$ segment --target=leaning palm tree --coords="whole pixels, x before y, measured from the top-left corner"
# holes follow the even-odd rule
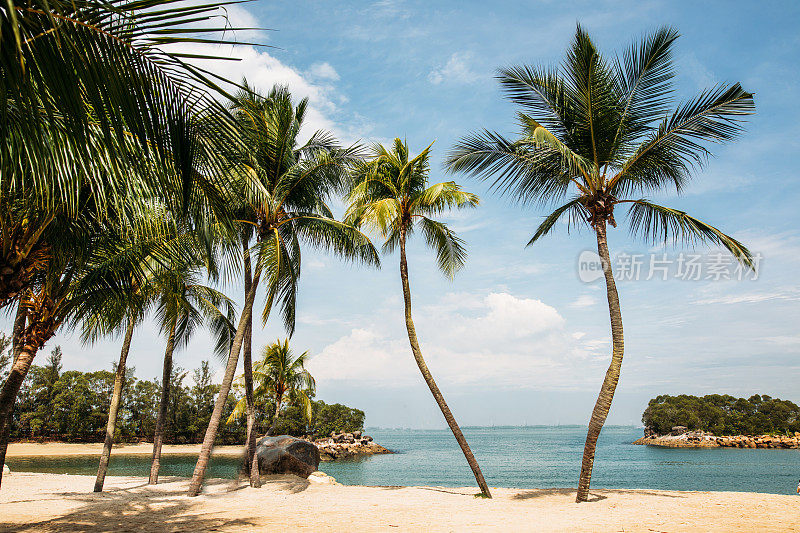
[[[83,308],[80,297],[74,300],[76,276],[82,279],[87,255],[81,247],[101,239],[106,234],[131,229],[144,203],[135,200],[160,197],[175,219],[185,216],[192,202],[218,187],[208,176],[218,176],[215,154],[226,145],[227,117],[219,101],[199,88],[221,91],[207,73],[186,63],[188,55],[168,50],[170,44],[219,42],[215,35],[203,36],[204,32],[229,29],[196,26],[224,13],[226,2],[198,5],[192,1],[156,0],[143,3],[136,0],[21,1],[9,0],[0,11],[0,93],[3,104],[0,142],[0,307],[22,303],[27,325],[16,359],[0,393],[0,436],[2,440],[16,395],[38,350],[76,307]],[[197,124],[198,116],[208,117],[202,131]],[[215,132],[201,142],[199,132]],[[109,295],[113,280],[102,294]]]
[[[171,258],[159,250],[161,239],[161,228],[155,228],[152,235],[120,233],[103,226],[95,227],[93,217],[85,217],[73,224],[81,227],[63,237],[73,240],[73,253],[50,256],[43,268],[37,272],[35,285],[23,293],[19,301],[19,307],[24,318],[20,319],[24,326],[17,337],[13,365],[0,391],[0,435],[4,435],[9,423],[14,401],[36,355],[49,339],[63,326],[77,327],[84,321],[106,315],[110,323],[119,323],[124,318],[114,315],[121,307],[118,302],[126,298],[135,298],[137,284],[133,281],[147,276],[143,271],[144,257],[158,257],[158,262],[168,262]]]
[[[642,196],[675,188],[679,193],[690,179],[693,170],[702,166],[710,154],[704,144],[728,142],[741,132],[743,118],[755,111],[753,97],[738,84],[723,84],[707,90],[671,111],[673,71],[672,48],[678,34],[674,29],[663,28],[633,44],[620,58],[609,61],[600,55],[587,33],[578,25],[574,41],[560,70],[523,66],[499,70],[499,80],[511,100],[523,108],[518,114],[522,136],[513,141],[489,130],[466,137],[457,144],[448,157],[448,168],[484,178],[494,177],[493,186],[525,203],[545,203],[567,201],[545,218],[527,245],[532,245],[556,226],[559,219],[566,216],[575,225],[587,225],[596,234],[597,248],[603,267],[611,322],[612,358],[590,419],[578,487],[577,502],[587,501],[596,443],[607,416],[620,375],[624,347],[621,311],[607,244],[607,226],[616,227],[615,208],[627,204],[631,232],[654,242],[706,242],[726,248],[743,264],[752,268],[751,254],[740,242],[685,212],[652,203]]]
[[[116,367],[114,385],[109,408],[104,444],[99,463],[93,492],[102,492],[103,487],[113,446],[119,411],[122,401],[123,390],[126,381],[127,361],[134,331],[143,318],[147,300],[142,287],[136,287],[132,293],[118,303],[125,308],[122,312],[125,318],[118,324],[108,325],[106,313],[89,317],[84,322],[84,328],[83,337],[85,341],[94,341],[109,330],[113,332],[124,331],[120,354]]]
[[[190,265],[180,265],[160,274],[154,283],[155,289],[158,293],[155,316],[161,331],[167,338],[163,367],[161,394],[154,435],[151,467],[149,484],[157,484],[160,466],[160,459],[169,402],[174,350],[187,345],[196,329],[204,324],[230,323],[233,307],[232,302],[222,293],[199,283],[198,271]]]
[[[253,401],[274,403],[275,407],[272,423],[266,435],[273,435],[277,424],[279,414],[284,403],[301,404],[306,420],[310,422],[312,415],[312,407],[311,400],[315,394],[316,386],[313,376],[304,368],[310,356],[310,352],[306,351],[298,356],[294,355],[289,345],[289,338],[282,342],[278,341],[263,348],[260,359],[254,364],[253,373],[253,379],[257,385],[253,393]],[[230,424],[243,416],[247,410],[247,402],[244,397],[236,405],[226,423]]]
[[[466,256],[463,240],[443,223],[429,218],[452,208],[475,207],[479,201],[477,196],[463,191],[455,182],[445,182],[428,186],[430,146],[414,158],[410,158],[407,143],[395,138],[393,149],[388,150],[381,145],[374,146],[374,159],[355,167],[353,187],[349,196],[349,205],[345,220],[356,225],[377,229],[385,240],[384,251],[389,252],[400,246],[400,270],[405,307],[405,321],[412,353],[423,377],[464,454],[484,497],[491,497],[489,488],[467,442],[423,358],[411,314],[411,297],[406,252],[406,241],[416,228],[420,230],[428,245],[436,252],[439,268],[450,277],[463,266]]]
[[[25,329],[26,321],[26,315],[24,307],[20,302],[17,307],[13,324],[11,338],[10,361],[12,368],[21,349],[21,340]],[[0,464],[4,464],[5,460],[10,432],[10,424],[5,426],[5,430],[0,435]],[[2,481],[2,472],[0,472],[0,484]]]
[[[230,188],[237,199],[231,202],[243,206],[239,220],[251,228],[256,240],[248,250],[254,257],[251,283],[230,348],[224,376],[188,491],[190,497],[199,494],[223,411],[234,377],[239,355],[253,311],[255,296],[263,277],[265,284],[266,299],[261,320],[265,323],[275,305],[279,306],[283,321],[290,335],[294,328],[297,284],[300,273],[300,241],[319,250],[331,251],[344,258],[379,265],[377,253],[367,237],[355,227],[336,220],[325,203],[333,193],[342,188],[348,169],[360,157],[357,147],[341,148],[327,132],[318,131],[303,145],[298,140],[309,102],[305,98],[295,106],[287,89],[276,85],[265,98],[248,89],[239,94],[233,109],[239,138],[222,156],[231,163],[227,175]]]

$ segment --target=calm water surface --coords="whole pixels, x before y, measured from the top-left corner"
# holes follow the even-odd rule
[[[793,494],[800,476],[800,450],[734,449],[683,449],[636,446],[629,443],[641,436],[641,428],[612,426],[604,429],[599,441],[592,482],[593,487],[717,491],[742,491]],[[538,427],[468,428],[464,431],[490,485],[520,488],[576,487],[586,428],[578,426]],[[412,430],[371,428],[367,431],[378,443],[398,453],[350,461],[321,463],[320,468],[343,484],[470,486],[475,480],[449,430]],[[22,457],[6,459],[10,469],[18,471],[96,474],[97,457],[72,456],[62,458]],[[112,454],[109,475],[128,475],[145,476],[149,474],[150,456],[116,456]],[[191,476],[196,458],[192,455],[167,455],[162,457],[161,476]],[[239,467],[238,458],[215,458],[211,464],[209,477],[235,477]]]

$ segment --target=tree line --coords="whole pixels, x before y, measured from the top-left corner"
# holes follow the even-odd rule
[[[676,396],[662,395],[650,400],[641,420],[647,429],[661,435],[668,434],[674,426],[684,426],[691,430],[700,430],[710,432],[716,435],[746,435],[783,434],[800,431],[800,407],[791,401],[756,394],[746,399],[727,395],[712,394],[703,396],[681,395]]]
[[[12,440],[56,440],[68,442],[103,442],[115,378],[115,369],[84,372],[62,369],[62,349],[57,345],[48,356],[44,365],[33,365],[22,387],[14,409],[10,436]],[[189,371],[176,367],[170,376],[171,393],[164,433],[164,442],[170,444],[201,443],[219,391],[219,384],[215,383],[209,361],[203,361],[199,368]],[[267,396],[256,397],[256,433],[264,434],[274,425],[276,434],[287,434],[295,436],[328,436],[333,431],[348,432],[363,429],[364,411],[339,404],[328,404],[320,400],[311,400],[311,418],[306,417],[303,404],[291,401],[276,414],[275,401]],[[123,399],[118,416],[115,438],[118,442],[152,442],[161,392],[160,381],[137,379],[134,367],[126,370]],[[219,430],[215,444],[240,444],[246,435],[246,423],[244,418],[231,417]],[[236,386],[227,401],[224,414],[228,419],[243,394],[242,386]],[[5,336],[0,332],[0,378],[7,374],[9,357],[3,348]]]

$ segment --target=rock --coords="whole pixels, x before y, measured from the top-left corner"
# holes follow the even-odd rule
[[[360,431],[354,431],[352,434],[353,438],[356,439],[360,439],[362,436],[362,432]]]
[[[285,435],[271,437],[267,436],[257,441],[256,453],[258,457],[259,468],[260,474],[293,474],[306,478],[313,472],[317,471],[320,460],[320,454],[316,445],[305,440]]]
[[[681,435],[687,433],[688,429],[686,426],[676,426],[672,427],[670,435],[676,436]]]
[[[3,474],[10,474],[11,472],[11,471],[7,464],[3,464]]]
[[[315,471],[310,474],[307,478],[309,482],[314,483],[320,484],[339,485],[334,478],[320,471]]]

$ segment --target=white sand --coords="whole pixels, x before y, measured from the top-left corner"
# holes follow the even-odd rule
[[[800,496],[747,493],[725,493],[630,490],[593,490],[591,503],[574,504],[574,489],[535,490],[493,489],[493,500],[474,499],[475,488],[371,487],[315,484],[292,476],[270,477],[261,489],[252,489],[239,481],[211,480],[203,496],[189,499],[184,493],[189,480],[170,478],[156,487],[147,486],[145,478],[108,477],[104,494],[92,494],[93,476],[21,473],[4,476],[0,496],[0,531],[115,531],[359,531],[557,531],[580,532],[620,531],[631,532],[756,532],[800,531]]]
[[[31,456],[95,455],[100,456],[104,443],[64,443],[58,442],[36,443],[23,443],[10,443],[7,450],[7,457]],[[152,455],[153,443],[146,443],[114,444],[111,455]],[[162,445],[162,455],[177,454],[199,454],[201,444],[177,445],[166,445]],[[212,453],[216,455],[242,455],[244,446],[216,446]]]

